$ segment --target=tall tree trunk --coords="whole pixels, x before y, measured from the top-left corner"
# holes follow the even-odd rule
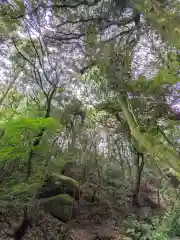
[[[28,156],[27,171],[27,178],[28,180],[31,175],[32,169],[32,159],[34,155],[34,150],[35,152],[34,148],[36,148],[40,143],[42,137],[45,131],[45,128],[42,128],[37,136],[36,136],[34,141],[32,145],[32,149],[30,151]]]
[[[137,141],[140,147],[144,148],[145,149],[150,153],[153,158],[154,159],[158,159],[164,161],[164,159],[166,159],[169,166],[176,170],[178,172],[179,170],[179,166],[178,168],[180,158],[176,151],[169,146],[166,146],[161,140],[161,139],[150,134],[147,133],[149,132],[144,132],[141,130],[141,126],[139,126],[134,112],[133,111],[132,106],[130,110],[129,104],[130,105],[127,98],[122,96],[119,96],[119,101],[125,118],[129,126],[131,133],[131,134]]]
[[[43,127],[39,132],[35,138],[34,143],[33,141],[32,147],[29,153],[27,163],[27,178],[28,180],[31,175],[32,169],[32,159],[34,155],[36,147],[39,145],[42,138],[44,134],[46,129]],[[53,95],[55,91],[54,89],[50,95],[50,96],[47,100],[47,107],[46,112],[44,117],[45,119],[50,117],[51,106],[51,102]]]
[[[136,161],[136,172],[137,170],[136,179],[136,183],[133,195],[133,205],[138,206],[139,206],[139,194],[141,181],[142,173],[144,166],[144,157],[143,153],[139,153],[138,151]]]

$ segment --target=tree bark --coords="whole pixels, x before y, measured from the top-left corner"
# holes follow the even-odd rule
[[[128,99],[120,96],[119,99],[120,104],[126,120],[129,126],[131,133],[131,134],[137,141],[140,147],[144,148],[145,149],[150,153],[153,158],[153,159],[157,159],[163,162],[164,162],[165,158],[170,167],[174,169],[178,172],[179,172],[179,162],[180,158],[176,151],[168,146],[167,146],[158,138],[146,132],[145,133],[141,131],[141,126],[139,126],[135,115],[132,108],[130,110],[128,104],[130,105],[130,103],[128,103]]]
[[[31,220],[29,216],[28,215],[28,211],[27,207],[24,208],[23,219],[21,223],[17,229],[15,231],[12,236],[15,240],[21,240],[24,236],[29,226],[30,228],[31,224]]]
[[[35,148],[39,145],[42,138],[44,134],[46,129],[44,128],[42,128],[39,132],[35,138],[35,139],[32,145],[32,149],[30,151],[28,156],[27,167],[27,178],[28,180],[31,175],[32,169],[32,159],[35,151],[34,147]],[[44,117],[45,119],[50,117],[51,107],[51,102],[54,92],[55,94],[56,88],[54,88],[50,94],[49,98],[47,98],[47,107],[46,112]]]
[[[138,151],[136,161],[137,174],[136,179],[136,184],[135,189],[133,195],[133,205],[138,206],[139,206],[139,194],[141,181],[142,173],[144,166],[144,157],[143,153],[139,153]],[[141,158],[141,163],[140,161]]]

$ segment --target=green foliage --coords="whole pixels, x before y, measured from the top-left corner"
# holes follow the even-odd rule
[[[0,159],[1,163],[10,159],[22,158],[27,159],[27,156],[32,146],[33,141],[34,141],[36,136],[41,129],[44,128],[48,128],[52,127],[52,124],[56,124],[55,123],[53,119],[47,119],[41,118],[37,119],[29,118],[20,118],[8,122],[2,125],[1,127],[5,129],[5,133],[3,137],[0,142],[1,147],[0,152]]]
[[[65,164],[67,163],[67,159],[65,159],[65,157],[63,153],[57,153],[57,155],[55,161],[54,161],[49,165],[48,166],[49,172],[53,172],[54,173],[60,174]]]
[[[167,210],[162,218],[152,218],[152,220],[147,223],[143,223],[139,222],[133,218],[130,218],[125,221],[125,225],[127,230],[127,234],[131,236],[133,239],[152,240],[166,240],[170,239],[174,237],[179,237],[180,235],[180,230],[179,232],[180,226],[180,216],[179,205],[179,201],[175,204],[173,209],[169,209]]]
[[[95,34],[96,32],[95,25],[91,23],[91,24],[88,25],[86,30],[85,41],[88,48],[92,48],[97,46],[97,35]]]
[[[154,240],[152,239],[157,240],[168,240],[169,239],[167,235],[168,234],[166,234],[159,232],[154,232],[156,233],[152,234],[151,239]]]
[[[88,81],[93,80],[99,82],[100,79],[99,78],[101,77],[99,73],[99,69],[96,65],[95,67],[92,67],[91,71],[89,71],[82,75],[81,79],[83,80],[81,81]]]
[[[149,234],[152,230],[152,225],[151,225],[144,223],[142,224],[137,221],[138,220],[133,219],[129,219],[125,221],[125,225],[127,230],[126,229],[126,233],[130,236],[135,240],[142,239],[140,240],[144,240],[148,239],[149,235]]]
[[[65,108],[61,117],[61,121],[63,124],[67,124],[71,121],[73,121],[76,117],[80,117],[82,122],[85,120],[85,108],[81,100],[75,98],[75,99],[72,100]]]
[[[3,36],[4,37],[8,37],[9,35],[10,34],[17,29],[19,21],[18,23],[18,20],[13,20],[11,19],[7,16],[2,17],[1,15],[0,20],[0,29],[1,33]]]
[[[41,145],[40,143],[39,148],[35,149],[39,155],[39,158],[35,157],[33,161],[33,174],[29,180],[26,179],[27,173],[27,162],[29,155],[33,148],[33,142],[35,141],[36,137],[43,128],[47,129],[47,133],[51,134],[53,128],[53,132],[56,127],[56,123],[54,119],[34,118],[26,118],[20,117],[4,123],[2,126],[5,130],[4,136],[0,138],[0,167],[4,173],[2,176],[0,189],[1,193],[1,198],[5,199],[9,199],[17,201],[23,201],[28,199],[34,195],[36,191],[39,187],[43,178],[44,166],[45,160],[45,156],[48,151],[48,145],[41,149]],[[41,151],[42,149],[42,157],[40,157]]]
[[[25,8],[24,3],[23,1],[17,1],[13,0],[13,3],[10,4],[6,3],[0,5],[0,31],[4,38],[9,37],[12,32],[15,32],[19,27],[21,23],[19,18],[17,17],[19,16],[23,16],[25,12]]]
[[[135,240],[168,240],[168,236],[167,233],[161,232],[158,230],[158,226],[155,224],[158,224],[158,222],[154,223],[152,221],[151,225],[150,223],[141,223],[136,220],[132,219],[128,219],[130,220],[126,220],[125,224],[126,228],[127,228],[126,233],[130,236]]]
[[[25,38],[27,39],[19,39],[18,41],[16,40],[14,48],[12,50],[10,57],[10,59],[15,69],[23,69],[24,73],[28,73],[26,72],[29,71],[29,67],[31,66],[30,62],[33,64],[34,63],[34,59],[36,54],[36,50],[40,47],[39,44],[38,40],[34,39],[30,39],[32,40]],[[27,66],[27,63],[30,64],[30,66]],[[26,59],[26,60],[24,59],[25,57]],[[26,61],[27,59],[28,61],[28,62]],[[23,55],[24,57],[21,56]]]
[[[123,174],[122,170],[116,168],[116,171],[115,169],[113,170],[107,169],[107,171],[106,171],[102,174],[106,176],[103,177],[106,183],[112,186],[122,188],[122,182],[125,182],[123,181],[124,179],[124,172]],[[124,185],[126,184],[124,183],[123,183]],[[119,167],[120,169],[120,166]]]
[[[163,87],[164,86],[171,85],[169,86],[176,84],[178,81],[179,83],[179,78],[177,77],[167,69],[161,69],[155,76],[155,77],[151,79],[147,79],[143,76],[140,76],[137,80],[133,81],[132,81],[128,84],[137,92],[150,93],[148,94],[153,93],[157,91]]]
[[[169,216],[170,219],[170,222],[168,231],[168,235],[172,237],[176,237],[176,236],[180,237],[180,212],[179,199],[175,205],[174,210],[170,212],[168,217],[167,218],[166,222],[167,221]]]
[[[114,101],[116,100],[114,99],[111,100],[113,101],[104,102],[100,102],[102,103],[98,104],[95,106],[98,111],[102,111],[103,110],[112,114],[118,113],[121,109],[121,107],[119,103]]]
[[[169,139],[179,145],[179,125],[168,120],[171,110],[167,103],[167,99],[174,98],[173,86],[179,82],[178,70],[179,64],[176,53],[171,52],[163,46],[163,51],[157,53],[158,57],[162,54],[163,66],[158,70],[159,63],[157,63],[155,76],[148,80],[145,76],[141,76],[136,80],[130,78],[142,68],[141,63],[137,68],[135,63],[139,46],[148,35],[161,37],[162,41],[178,49],[180,45],[179,38],[179,4],[172,5],[167,0],[167,6],[162,8],[162,1],[151,0],[121,1],[74,1],[50,1],[50,4],[45,1],[30,1],[27,10],[23,1],[15,0],[10,4],[0,4],[0,28],[2,35],[6,37],[13,36],[15,40],[6,42],[11,54],[7,58],[12,75],[5,71],[5,78],[17,78],[16,86],[9,91],[1,106],[0,113],[0,172],[0,200],[15,203],[31,203],[47,176],[52,176],[56,182],[65,187],[69,195],[63,195],[51,198],[47,202],[52,200],[51,207],[54,214],[58,211],[63,213],[63,203],[72,204],[73,200],[69,196],[74,197],[74,191],[79,196],[79,183],[72,178],[61,175],[61,170],[67,161],[77,160],[88,164],[88,168],[92,168],[91,182],[103,190],[103,183],[112,189],[112,195],[120,195],[129,208],[129,203],[126,198],[127,192],[131,191],[134,178],[133,165],[136,151],[144,154],[146,169],[151,167],[154,174],[156,168],[169,164],[176,169],[179,176],[179,156],[176,150],[162,135],[157,129],[157,125],[163,117],[163,123]],[[151,222],[139,222],[133,219],[128,221],[127,232],[134,239],[143,240],[164,240],[176,235],[180,235],[180,216],[178,207],[175,212],[170,211],[165,214],[163,219],[156,219]],[[78,46],[86,54],[84,59],[76,58],[78,68],[84,60],[91,68],[78,80],[71,68],[71,64],[75,58],[73,49]],[[50,111],[53,117],[53,107],[56,111],[56,118],[65,126],[63,130],[61,125],[52,118],[44,118],[48,102]],[[72,96],[75,92],[66,91],[72,84],[80,92],[81,100]],[[130,12],[134,14],[141,12],[140,26],[138,26]],[[84,103],[88,97],[91,107],[87,107]],[[125,181],[127,171],[133,176]],[[81,95],[83,87],[87,92],[85,97]],[[51,79],[52,83],[45,84],[45,79]],[[151,51],[152,56],[157,49],[152,47]],[[67,63],[69,57],[72,52],[72,59]],[[29,15],[25,22],[26,12]],[[146,180],[147,172],[143,171]],[[146,52],[146,43],[143,50]],[[62,24],[67,21],[67,26]],[[31,173],[27,174],[30,167]],[[24,59],[20,52],[26,57]]]
[[[162,8],[161,4],[157,1],[151,0],[149,1],[137,0],[135,5],[137,9],[141,12],[143,12],[145,16],[148,20],[153,28],[161,35],[162,39],[168,43],[170,45],[179,48],[180,44],[179,39],[180,35],[179,24],[179,14],[178,7],[179,9],[179,4],[177,1],[177,5],[175,1],[175,6],[171,9]]]
[[[168,85],[172,85],[180,81],[179,80],[179,79],[168,71],[168,69],[163,69],[161,70],[160,70],[153,80],[152,85],[151,89],[152,88],[153,89],[159,87],[157,86],[161,86],[161,87],[168,84]]]

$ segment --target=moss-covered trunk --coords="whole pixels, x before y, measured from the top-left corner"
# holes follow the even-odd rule
[[[138,124],[137,120],[134,113],[133,112],[132,108],[130,109],[129,107],[128,100],[120,95],[119,100],[119,102],[125,118],[129,126],[132,135],[138,143],[140,147],[144,148],[147,152],[151,154],[151,155],[156,161],[169,163],[167,164],[177,171],[179,171],[179,166],[180,158],[177,154],[174,149],[170,147],[165,145],[155,136],[147,132],[143,132],[142,133],[141,128]]]

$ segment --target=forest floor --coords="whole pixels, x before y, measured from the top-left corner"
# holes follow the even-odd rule
[[[81,199],[80,206],[80,213],[78,218],[74,221],[72,221],[70,233],[71,239],[76,240],[82,240],[80,239],[89,240],[130,240],[131,238],[126,236],[124,225],[124,221],[127,217],[131,216],[135,216],[138,220],[143,222],[144,220],[160,213],[161,211],[154,210],[148,206],[140,207],[142,208],[133,207],[131,194],[127,191],[122,193],[122,188],[118,192],[116,188],[108,188],[100,189],[99,195],[100,197],[99,201],[93,202],[88,201],[88,194]]]
[[[76,219],[71,220],[68,224],[63,223],[50,215],[40,211],[33,214],[32,225],[26,233],[23,239],[26,240],[64,240],[109,240],[128,240],[132,239],[126,236],[124,225],[124,220],[131,215],[135,216],[138,220],[143,221],[154,214],[157,215],[157,208],[155,211],[148,206],[137,208],[132,206],[132,199],[128,191],[125,186],[118,189],[117,187],[108,187],[110,186],[99,189],[99,198],[94,202],[90,201],[90,196],[92,196],[92,188],[87,187],[79,202],[79,213]],[[4,218],[3,214],[7,214],[6,219],[1,225],[0,230],[0,239],[7,239],[7,232],[17,227],[20,223],[22,216],[20,209],[11,209],[8,216],[7,211],[1,215],[2,221]]]

